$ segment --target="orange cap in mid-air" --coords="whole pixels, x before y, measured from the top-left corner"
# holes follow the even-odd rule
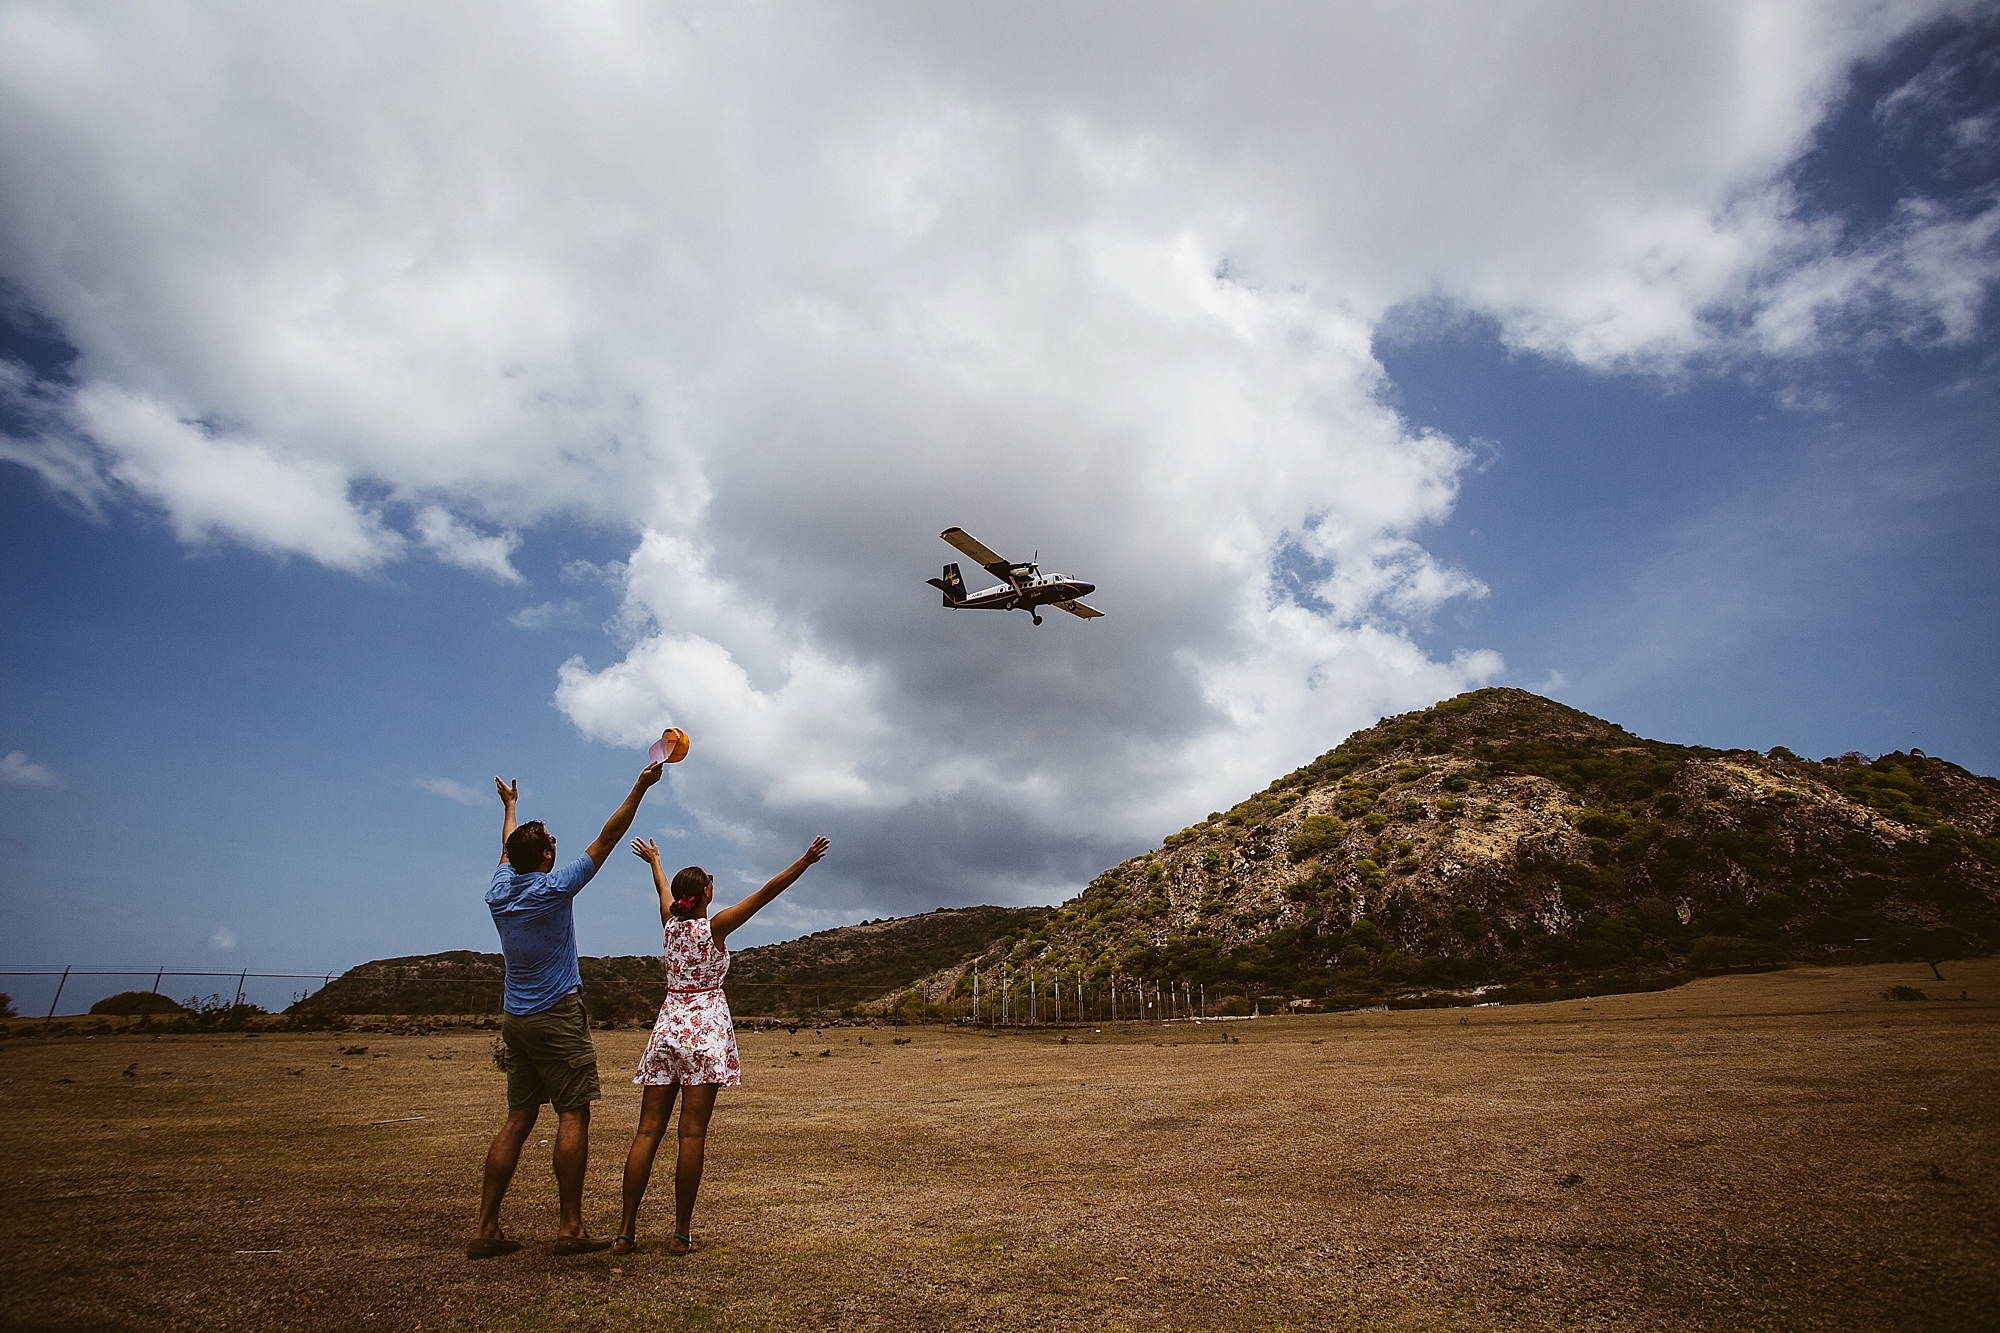
[[[651,762],[677,763],[684,759],[689,750],[689,738],[686,732],[678,728],[669,728],[662,732],[660,740],[653,743],[648,752]]]

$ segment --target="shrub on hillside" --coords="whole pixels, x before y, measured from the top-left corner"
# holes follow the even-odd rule
[[[1672,905],[1657,897],[1642,898],[1633,904],[1634,918],[1642,929],[1649,934],[1662,937],[1670,935],[1680,928],[1679,917]]]
[[[1308,816],[1302,821],[1299,832],[1287,842],[1287,853],[1292,861],[1299,862],[1337,850],[1347,833],[1346,824],[1336,817],[1328,815]]]
[[[1774,941],[1758,941],[1734,937],[1704,936],[1695,940],[1690,950],[1689,963],[1695,968],[1704,970],[1774,963],[1780,960],[1781,949]]]

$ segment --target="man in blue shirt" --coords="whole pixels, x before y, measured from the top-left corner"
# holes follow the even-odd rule
[[[583,1004],[572,908],[575,896],[606,861],[630,827],[646,791],[661,779],[662,763],[644,768],[631,790],[583,856],[557,869],[555,838],[539,820],[517,825],[518,785],[494,781],[503,806],[503,856],[485,898],[502,941],[506,970],[502,1033],[509,1113],[486,1158],[478,1231],[465,1249],[468,1259],[490,1258],[520,1249],[520,1242],[505,1238],[499,1223],[500,1206],[543,1102],[551,1102],[560,1120],[553,1155],[560,1204],[556,1254],[581,1254],[608,1248],[612,1241],[589,1237],[584,1228],[580,1204],[587,1163],[590,1102],[601,1097],[595,1053]]]

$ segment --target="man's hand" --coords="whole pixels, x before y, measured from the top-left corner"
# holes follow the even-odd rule
[[[659,781],[663,773],[664,767],[664,761],[650,765],[641,772],[635,785],[635,789],[642,792],[648,789]]]
[[[806,866],[814,865],[826,855],[830,847],[830,841],[823,836],[816,839],[806,852],[801,859]]]
[[[518,782],[517,778],[512,784],[504,783],[496,776],[494,780],[496,791],[503,803],[502,849],[501,862],[506,860],[506,844],[517,826]]]
[[[651,840],[634,838],[629,845],[633,854],[650,864],[657,866],[659,862],[659,853],[655,842]]]

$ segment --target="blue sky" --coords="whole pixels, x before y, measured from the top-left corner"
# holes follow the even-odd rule
[[[0,151],[14,189],[0,205],[0,288],[7,302],[0,426],[0,685],[0,965],[336,970],[376,956],[495,946],[479,897],[496,852],[498,772],[579,852],[668,722],[689,727],[695,748],[637,825],[732,887],[757,883],[824,831],[836,852],[750,932],[755,943],[843,922],[963,903],[1046,901],[1377,719],[1484,683],[1523,685],[1668,740],[1828,753],[1912,746],[2000,773],[1992,674],[1996,596],[1996,31],[1990,7],[1764,5],[1611,16],[1593,7],[1475,7],[1441,28],[1283,8],[1218,39],[1198,9],[1150,9],[1142,43],[1114,12],[1028,7],[997,16],[815,7],[811,23],[724,9],[521,11],[459,58],[449,8],[335,30],[252,7],[81,14],[32,4],[0,12]],[[1101,622],[942,612],[921,581],[953,554],[934,535],[948,524],[1100,584]],[[578,901],[585,952],[647,952],[657,935],[642,867],[623,854]]]

